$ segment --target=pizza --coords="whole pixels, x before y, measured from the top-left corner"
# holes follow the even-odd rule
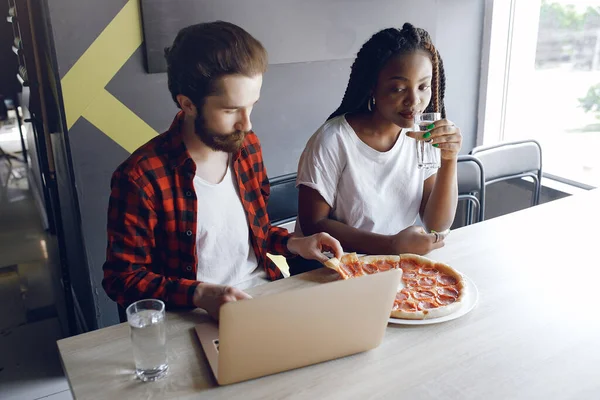
[[[446,264],[434,261],[424,257],[412,254],[404,254],[397,256],[366,256],[358,257],[356,253],[345,254],[341,259],[333,258],[326,262],[325,266],[338,272],[342,280],[376,273],[399,267],[402,271],[402,283],[398,290],[391,313],[391,317],[402,319],[427,319],[443,317],[452,313],[461,307],[466,293],[466,287],[462,275]]]

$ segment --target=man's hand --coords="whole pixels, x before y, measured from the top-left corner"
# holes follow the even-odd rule
[[[329,251],[333,253],[336,258],[341,258],[343,254],[343,250],[338,240],[334,238],[325,232],[321,232],[307,237],[291,237],[289,240],[287,245],[289,250],[293,253],[299,255],[305,259],[317,260],[323,263],[328,260],[327,256],[322,253],[325,251]]]
[[[196,289],[193,298],[193,302],[196,307],[201,308],[208,312],[209,315],[215,319],[219,319],[220,306],[228,302],[242,300],[251,298],[252,297],[240,290],[230,286],[221,285],[206,283],[200,283]]]

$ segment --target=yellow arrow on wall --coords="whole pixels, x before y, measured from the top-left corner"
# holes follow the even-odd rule
[[[106,86],[143,42],[141,18],[139,0],[129,0],[127,3],[61,80],[62,91],[68,130],[82,116],[126,150],[132,152],[158,134],[155,130],[106,90]]]

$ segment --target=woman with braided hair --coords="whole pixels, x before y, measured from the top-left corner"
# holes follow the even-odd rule
[[[309,140],[299,162],[297,184],[299,188],[299,228],[306,234],[327,232],[338,239],[346,251],[373,254],[427,253],[443,245],[443,237],[437,233],[448,229],[454,220],[457,201],[457,159],[462,141],[460,129],[446,119],[444,103],[445,77],[442,60],[426,31],[407,23],[400,29],[385,29],[375,34],[362,46],[352,66],[348,85],[340,106]],[[441,167],[437,170],[418,169],[415,140],[429,140],[441,150]],[[429,132],[414,132],[414,114],[423,112],[440,112],[443,118],[429,126]],[[429,232],[420,227],[414,226],[418,214]]]

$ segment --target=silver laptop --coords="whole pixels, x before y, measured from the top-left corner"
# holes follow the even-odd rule
[[[208,322],[197,325],[196,331],[217,381],[221,385],[234,383],[330,360],[373,349],[381,343],[401,277],[401,270],[391,270],[376,274],[294,290],[237,302],[227,303],[221,307],[219,324]]]

